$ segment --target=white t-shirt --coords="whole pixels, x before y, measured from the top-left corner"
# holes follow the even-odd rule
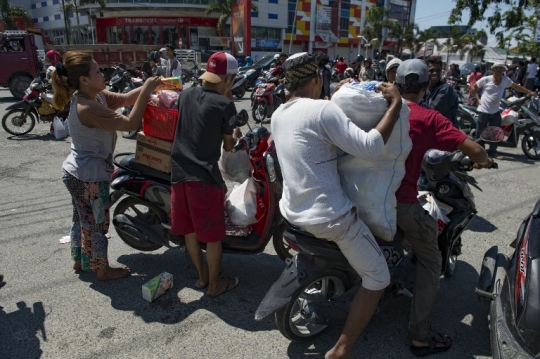
[[[272,115],[271,130],[283,175],[283,194],[280,203],[280,210],[285,219],[296,225],[308,225],[328,222],[338,218],[351,210],[353,204],[342,189],[337,168],[338,148],[355,156],[372,159],[384,154],[385,146],[381,135],[376,129],[366,132],[353,124],[336,104],[325,100],[316,100],[304,98],[282,104]]]
[[[496,85],[493,81],[493,75],[482,78],[476,82],[477,87],[483,89],[481,97],[481,102],[477,109],[477,111],[489,114],[493,114],[499,111],[499,106],[505,89],[513,85],[513,81],[503,74],[500,84]]]
[[[527,76],[527,79],[535,78],[538,68],[538,64],[534,63],[530,63],[527,68],[526,72]]]

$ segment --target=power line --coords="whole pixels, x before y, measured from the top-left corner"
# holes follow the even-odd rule
[[[419,18],[415,18],[415,20],[421,20],[428,19],[432,18],[441,17],[445,15],[447,15],[451,13],[451,11],[444,11],[446,12],[437,13],[439,14],[434,14],[426,16]]]

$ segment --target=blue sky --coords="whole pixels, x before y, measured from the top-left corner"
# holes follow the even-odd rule
[[[448,18],[452,10],[455,6],[455,2],[451,0],[417,0],[415,20],[421,30],[434,26],[447,25]],[[496,42],[495,37],[489,34],[489,30],[486,26],[488,22],[484,21],[485,22],[477,22],[473,28],[481,29],[483,28],[488,34],[488,46],[496,46]],[[462,15],[462,24],[466,24],[469,18],[468,13],[464,12]],[[492,10],[488,10],[484,16],[488,16],[494,12]]]

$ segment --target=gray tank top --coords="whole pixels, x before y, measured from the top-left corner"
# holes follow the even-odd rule
[[[110,181],[114,168],[112,160],[116,138],[116,132],[97,128],[90,128],[82,124],[78,118],[77,111],[77,107],[78,97],[76,93],[73,96],[67,121],[71,139],[71,152],[63,163],[63,169],[80,180],[87,182]],[[106,100],[102,94],[98,94],[101,103],[106,104]]]

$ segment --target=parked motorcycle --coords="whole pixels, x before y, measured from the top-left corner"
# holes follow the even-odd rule
[[[280,277],[271,287],[261,302],[255,314],[255,320],[260,320],[275,312],[275,322],[282,335],[293,341],[309,340],[323,332],[331,324],[344,323],[347,317],[350,304],[361,284],[361,279],[335,243],[314,237],[310,234],[292,226],[284,232],[284,238],[298,254],[291,260],[286,260],[286,266]],[[452,207],[447,216],[450,220],[438,237],[439,246],[442,256],[442,272],[447,277],[453,276],[456,269],[457,257],[461,252],[461,235],[476,214],[476,209],[473,195],[469,185],[479,188],[474,178],[465,173],[473,169],[473,164],[468,157],[459,151],[452,153],[435,150],[429,150],[424,157],[422,166],[429,183],[429,189],[438,201]],[[379,241],[380,249],[384,253],[391,275],[391,284],[387,287],[386,294],[396,294],[411,297],[414,279],[414,254],[410,248],[403,248],[402,240],[403,232],[399,230],[392,243]],[[490,127],[483,139],[496,141],[501,139],[503,135],[501,129]]]
[[[146,76],[142,78],[138,77],[132,77],[129,73],[125,75],[124,74],[124,78],[128,79],[127,84],[124,88],[122,92],[127,93],[137,88],[141,87],[146,79]],[[122,131],[122,137],[129,139],[133,139],[136,138],[138,132],[140,132],[142,128],[142,123],[137,130],[129,131]],[[127,106],[120,109],[122,115],[129,116],[133,106]]]
[[[509,257],[499,252],[498,247],[494,246],[487,251],[484,256],[476,290],[479,299],[487,303],[489,308],[489,322],[492,354],[494,359],[519,358],[539,358],[540,352],[539,330],[540,326],[540,276],[538,263],[540,255],[540,199],[533,210],[521,224],[516,237],[509,246],[515,248],[514,253]]]
[[[109,81],[109,91],[112,92],[121,93],[128,84],[131,78],[131,74],[127,70],[125,64],[120,64],[115,66],[110,80]]]
[[[122,199],[117,205],[113,215],[113,224],[119,236],[127,245],[142,251],[154,251],[163,246],[170,247],[183,245],[183,239],[170,234],[170,174],[166,174],[136,162],[134,155],[122,153],[115,156],[114,163],[118,168],[114,171],[111,184],[112,192],[110,196],[111,205]],[[256,196],[258,205],[256,217],[259,221],[247,227],[227,225],[227,235],[223,242],[223,251],[246,254],[253,254],[262,252],[271,239],[277,254],[283,259],[291,257],[283,241],[283,233],[285,229],[278,205],[282,189],[279,181],[280,173],[274,143],[270,139],[270,132],[264,126],[255,126],[234,146],[233,152],[247,150],[253,169],[250,176],[258,188]],[[244,126],[249,119],[246,110],[240,112],[242,118],[237,120],[237,126]],[[117,157],[123,157],[118,163]]]
[[[199,67],[195,64],[194,72],[192,78],[192,83],[191,87],[195,87],[200,86],[202,85],[202,81],[198,78],[204,73],[205,73],[206,69],[205,67]]]
[[[246,79],[247,79],[245,74],[239,74],[235,77],[233,85],[231,89],[233,95],[238,99],[242,99],[244,96],[246,92]]]
[[[52,104],[52,98],[51,85],[41,77],[37,77],[31,82],[30,87],[26,89],[23,100],[6,107],[6,113],[2,119],[2,126],[6,132],[12,135],[17,136],[28,134],[34,127],[36,122],[53,122],[55,115],[65,120],[69,113],[69,107],[59,111],[54,108]]]
[[[254,121],[262,123],[266,118],[270,119],[275,110],[282,104],[286,102],[285,88],[283,84],[279,83],[278,77],[270,77],[266,83],[260,83],[254,91],[254,98],[252,102],[252,114]]]

